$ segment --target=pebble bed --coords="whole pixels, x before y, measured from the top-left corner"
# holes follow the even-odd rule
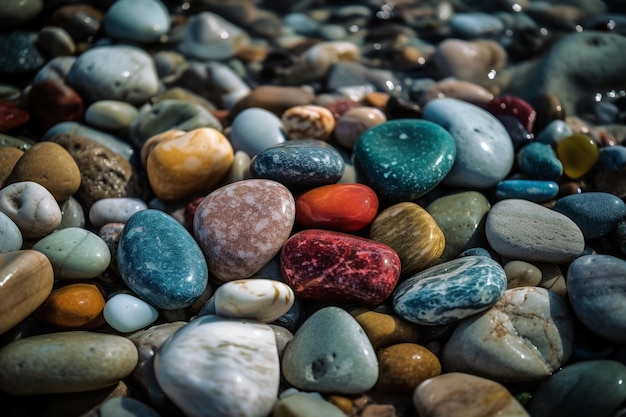
[[[349,417],[564,416],[620,417],[626,415],[626,77],[626,14],[620,1],[450,0],[283,1],[269,0],[116,0],[77,1],[5,0],[0,3],[0,416],[199,417]]]

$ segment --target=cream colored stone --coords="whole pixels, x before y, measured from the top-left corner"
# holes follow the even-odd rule
[[[222,317],[255,319],[267,323],[271,323],[289,311],[294,302],[295,296],[292,289],[282,282],[266,279],[244,279],[227,282],[219,287],[214,294],[216,313]]]

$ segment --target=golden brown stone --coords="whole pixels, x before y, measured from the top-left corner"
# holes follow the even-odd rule
[[[440,375],[442,370],[441,364],[439,360],[434,354],[424,347],[420,345],[411,343],[401,343],[380,350],[377,353],[379,364],[379,378],[374,390],[381,392],[400,394],[412,394],[417,386],[424,381],[430,378]]]
[[[419,335],[419,331],[417,326],[407,321],[401,319],[392,315],[371,311],[361,307],[349,309],[349,312],[361,326],[371,342],[374,349],[378,349],[399,343],[410,342],[417,342]]]
[[[11,147],[0,147],[0,189],[6,180],[9,176],[15,165],[24,153],[23,151],[17,148]]]
[[[43,322],[54,327],[73,330],[86,330],[95,329],[105,324],[103,313],[105,302],[104,298],[100,290],[95,284],[83,283],[75,283],[54,290],[37,310],[37,317]]]

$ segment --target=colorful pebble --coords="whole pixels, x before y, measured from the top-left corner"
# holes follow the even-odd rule
[[[440,375],[442,370],[440,361],[433,353],[421,345],[410,343],[402,343],[383,348],[377,352],[377,356],[379,364],[379,378],[374,389],[379,392],[412,394],[421,383],[430,378]]]
[[[572,179],[580,179],[594,166],[598,159],[599,155],[598,147],[594,140],[588,136],[581,134],[575,134],[559,141],[556,148],[557,155],[562,164],[565,175]]]
[[[505,179],[495,186],[494,196],[497,201],[508,199],[521,199],[539,203],[545,202],[554,198],[559,194],[559,186],[557,182],[550,181],[519,179]]]
[[[291,288],[282,282],[266,279],[245,279],[227,282],[218,287],[214,295],[215,309],[217,315],[228,318],[254,319],[266,323],[273,322],[288,312],[293,305],[295,296]]]
[[[162,36],[168,32],[170,28],[170,17],[167,9],[161,1],[157,0],[122,0],[117,2],[110,7],[105,15],[103,22],[103,28],[105,33],[112,38],[132,42],[148,43],[157,41]]]
[[[563,173],[563,167],[555,152],[551,146],[537,141],[534,141],[521,148],[517,155],[517,161],[521,170],[533,179],[555,181],[561,177]]]
[[[289,139],[313,139],[327,141],[335,128],[335,119],[332,113],[326,107],[311,105],[303,105],[301,106],[295,106],[288,109],[282,114],[281,119],[286,134]]]
[[[229,138],[235,151],[242,151],[253,157],[262,151],[266,149],[279,144],[285,142],[286,138],[282,130],[283,126],[281,119],[273,113],[265,109],[253,107],[244,110],[237,115],[232,122]]]
[[[105,301],[101,291],[96,284],[76,283],[65,286],[52,291],[45,301],[36,311],[38,319],[44,323],[60,329],[71,330],[90,330],[102,327],[105,323],[103,317],[103,310],[105,306]]]

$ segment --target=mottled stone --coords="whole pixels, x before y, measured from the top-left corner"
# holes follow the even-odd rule
[[[109,36],[115,39],[130,42],[148,43],[157,41],[162,36],[166,34],[170,28],[170,17],[169,12],[165,5],[159,0],[121,0],[114,3],[107,11],[104,17],[103,26],[104,32]]]
[[[61,210],[53,195],[45,188],[41,185],[35,182],[29,181],[24,181],[8,185],[0,190],[0,210],[12,220],[19,228],[24,238],[40,238],[51,233],[60,225],[62,217]]]
[[[621,198],[611,193],[599,192],[587,192],[583,193],[568,195],[557,200],[553,210],[565,215],[577,224],[586,239],[593,239],[601,237],[607,234],[616,227],[619,222],[623,220],[626,215],[626,205]]]
[[[50,294],[37,310],[37,318],[45,324],[58,328],[66,330],[90,330],[99,328],[105,324],[102,314],[105,305],[105,301],[101,291],[96,284],[80,283],[66,285],[54,290]]]
[[[325,107],[313,105],[302,105],[292,107],[288,109],[281,115],[281,119],[286,135],[289,139],[313,139],[327,141],[335,128],[335,119],[332,113]]]
[[[537,266],[524,261],[514,260],[506,263],[503,267],[506,274],[507,282],[507,289],[529,286],[533,287],[538,286],[542,279],[542,271]]]
[[[417,343],[419,336],[419,327],[394,315],[373,311],[360,307],[354,307],[347,310],[356,320],[363,329],[375,350],[400,343]]]
[[[377,356],[379,364],[379,378],[374,388],[377,392],[392,393],[395,395],[411,395],[421,383],[430,378],[440,375],[442,370],[440,361],[433,353],[421,345],[410,343],[397,344],[381,349],[377,352]]]
[[[271,323],[287,313],[293,304],[295,296],[292,289],[283,283],[278,281],[267,279],[246,279],[227,282],[218,287],[214,295],[216,314],[220,316],[230,318],[253,319],[266,323]]]

